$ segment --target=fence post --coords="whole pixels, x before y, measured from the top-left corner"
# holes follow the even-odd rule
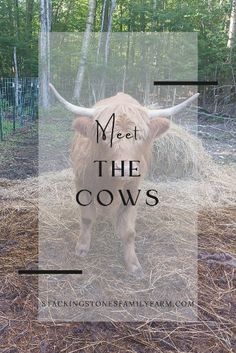
[[[6,140],[6,139],[11,133],[16,131],[19,128],[23,126],[29,127],[30,125],[24,124],[30,121],[30,117],[32,123],[36,120],[37,116],[39,85],[38,78],[21,78],[15,75],[15,77],[7,78],[0,78],[0,141]]]
[[[16,51],[16,47],[14,47],[14,52],[13,56],[14,60],[14,66],[15,80],[14,84],[15,100],[15,112],[13,122],[13,131],[15,131],[15,122],[17,118],[18,120],[18,113],[19,95],[19,90],[18,92],[19,86],[18,71],[17,60]]]

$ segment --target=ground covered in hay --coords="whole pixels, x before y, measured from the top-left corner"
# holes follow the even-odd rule
[[[38,147],[37,124],[36,124],[30,128],[23,128],[19,130],[13,134],[7,137],[5,141],[0,141],[0,178],[15,179],[23,179],[28,178],[32,176],[36,176],[38,172]]]
[[[37,210],[35,206],[18,209],[13,205],[1,211],[1,286],[0,293],[1,303],[0,326],[1,341],[0,342],[1,352],[9,353],[28,352],[42,353],[63,352],[67,353],[78,352],[90,353],[95,352],[194,352],[198,353],[209,352],[219,353],[234,352],[236,347],[236,335],[235,318],[236,312],[235,279],[235,270],[236,264],[233,255],[236,249],[234,238],[234,230],[232,225],[236,215],[236,210],[232,208],[222,209],[208,213],[200,212],[198,222],[199,236],[199,319],[197,323],[180,324],[167,322],[139,323],[41,323],[37,321],[37,279],[32,276],[19,276],[15,270],[22,267],[31,268],[37,266]],[[8,222],[3,220],[7,216]]]
[[[38,258],[38,229],[37,178],[33,178],[20,182],[12,179],[6,174],[1,174],[0,185],[1,190],[0,231],[1,236],[0,253],[0,351],[6,353],[73,353],[77,352],[90,353],[94,352],[139,353],[154,352],[233,353],[236,349],[236,327],[235,323],[236,311],[236,278],[235,274],[236,264],[235,219],[236,215],[233,172],[224,166],[220,170],[198,145],[195,150],[188,149],[188,160],[195,161],[188,164],[185,175],[190,174],[200,173],[200,197],[204,200],[198,213],[198,322],[186,323],[165,322],[109,323],[45,323],[37,321],[38,307],[38,281],[34,276],[19,276],[17,271],[20,267],[28,269],[37,268]],[[227,160],[225,164],[233,162],[233,141],[228,138],[229,158],[221,152],[227,150],[221,146],[227,141],[221,142],[218,157],[213,156],[219,163],[222,159],[220,155]],[[60,188],[60,184],[67,174],[62,173],[54,184]],[[210,139],[206,147],[213,154],[217,150],[210,146]],[[179,146],[185,152],[185,145],[180,140]],[[53,183],[55,177],[49,175],[48,177]],[[12,167],[15,171],[18,167],[12,162]],[[177,181],[176,187],[181,187],[181,181]],[[200,153],[202,159],[198,158],[196,151]],[[37,174],[35,168],[32,175]],[[154,169],[152,177],[156,177]],[[199,142],[192,140],[192,144]],[[208,131],[203,129],[202,134]],[[22,150],[18,154],[22,156]],[[218,141],[222,140],[220,136]]]

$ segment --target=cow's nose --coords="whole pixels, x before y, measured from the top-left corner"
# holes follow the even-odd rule
[[[134,162],[130,163],[130,160],[116,160],[114,164],[114,173],[115,175],[130,176],[131,170],[132,169],[134,170],[133,174],[137,174],[137,173],[139,167],[138,164],[133,161]],[[135,171],[136,169],[137,171]]]
[[[114,176],[128,176],[129,174],[129,161],[123,160],[115,160],[112,164],[111,168],[113,177]]]
[[[120,162],[116,162],[115,165],[116,169],[119,170],[121,169],[122,171],[122,168],[124,172],[124,176],[128,176],[129,174],[129,161],[123,161],[122,163]]]

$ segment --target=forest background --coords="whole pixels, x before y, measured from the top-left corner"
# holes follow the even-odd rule
[[[199,63],[198,80],[213,80],[218,79],[219,85],[211,97],[217,96],[217,105],[222,98],[224,104],[234,102],[236,97],[235,79],[236,59],[235,41],[236,19],[236,0],[194,0],[190,1],[176,0],[126,0],[40,0],[0,0],[0,77],[14,77],[14,47],[17,54],[18,73],[19,77],[38,77],[38,43],[40,30],[45,28],[54,32],[82,32],[86,30],[98,32],[198,32],[198,57]],[[207,97],[212,91],[212,87],[205,87],[201,99],[205,102]]]

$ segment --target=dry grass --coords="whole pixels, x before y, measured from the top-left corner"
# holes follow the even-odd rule
[[[203,147],[201,140],[192,134],[191,134],[176,124],[172,123],[170,130],[160,138],[155,140],[153,151],[153,161],[150,173],[150,178],[156,180],[157,178],[166,181],[184,178],[191,178],[195,180],[202,180],[208,178],[212,179],[214,175],[219,181],[219,175],[220,171],[215,164],[210,156]],[[223,171],[224,176],[227,176],[227,172]]]
[[[233,353],[236,347],[235,310],[236,305],[235,286],[236,247],[235,240],[235,195],[234,170],[220,167],[214,164],[201,147],[198,140],[192,139],[190,145],[183,143],[182,154],[182,174],[178,172],[171,182],[163,181],[156,183],[156,177],[160,175],[160,168],[152,168],[152,181],[145,181],[144,188],[157,187],[160,197],[160,206],[155,210],[151,208],[144,208],[141,202],[139,212],[137,246],[166,246],[165,237],[177,227],[175,241],[186,242],[185,234],[191,231],[193,222],[197,218],[198,246],[198,322],[148,322],[144,320],[135,323],[125,322],[89,323],[49,323],[37,321],[38,293],[38,283],[34,276],[17,276],[16,268],[37,268],[38,254],[38,195],[48,195],[48,203],[54,196],[54,202],[61,207],[55,210],[45,206],[43,224],[46,235],[52,224],[63,230],[70,228],[71,234],[64,260],[66,264],[73,264],[73,260],[66,255],[68,250],[73,247],[79,225],[76,209],[71,208],[71,201],[74,196],[72,173],[69,169],[56,174],[49,174],[22,182],[11,182],[1,179],[0,184],[6,190],[2,192],[2,203],[0,232],[2,241],[1,248],[1,286],[0,295],[2,300],[0,319],[1,344],[2,352],[35,352],[40,353],[63,352],[67,353],[78,352],[88,353],[93,352],[160,352]],[[94,233],[104,234],[99,241],[95,239],[91,251],[91,256],[83,262],[84,267],[93,273],[96,264],[96,274],[87,285],[89,290],[95,289],[97,275],[101,277],[103,264],[95,262],[96,250],[105,246],[108,252],[107,261],[116,264],[112,284],[111,277],[103,277],[103,281],[110,284],[111,291],[115,284],[123,297],[125,291],[129,291],[129,285],[140,287],[140,284],[120,277],[124,270],[121,258],[114,253],[114,244],[119,248],[119,240],[111,237],[112,228],[108,221],[103,221],[96,226]],[[161,276],[159,250],[150,253],[148,258],[141,257],[144,267],[154,282]],[[59,232],[41,238],[40,247],[55,240],[59,244],[63,238]],[[172,151],[177,151],[182,142],[167,142]],[[166,161],[169,166],[178,155],[173,152],[172,161]],[[158,158],[162,157],[160,144],[158,150]],[[193,149],[194,140],[198,145]],[[49,265],[54,265],[55,258]],[[163,267],[164,273],[168,267]],[[194,285],[190,280],[189,286]]]
[[[198,272],[199,276],[199,296],[198,309],[199,319],[197,323],[154,322],[149,324],[144,322],[130,323],[45,323],[37,322],[37,308],[38,302],[37,281],[35,277],[27,276],[19,277],[15,271],[20,267],[33,267],[37,261],[37,209],[31,210],[21,214],[21,221],[16,224],[8,222],[8,227],[4,229],[7,241],[1,252],[4,275],[1,280],[1,299],[3,299],[1,306],[1,344],[2,352],[31,352],[40,353],[63,352],[67,353],[78,352],[159,352],[193,352],[200,353],[209,352],[224,353],[233,352],[235,348],[235,313],[234,309],[236,304],[235,295],[235,269],[223,261],[219,262],[203,260],[199,260]],[[199,213],[199,252],[205,254],[215,254],[220,252],[231,253],[235,251],[235,243],[233,239],[233,229],[228,226],[235,219],[236,211],[232,209],[223,209],[209,213]],[[19,217],[19,212],[14,208],[8,210],[8,215],[15,219]],[[24,237],[19,235],[26,231],[25,224],[33,226]]]

